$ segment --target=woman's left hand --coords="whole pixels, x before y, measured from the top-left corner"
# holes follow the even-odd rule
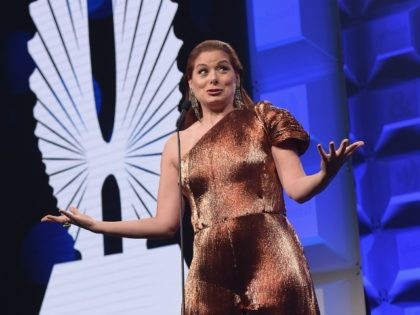
[[[340,169],[347,161],[355,151],[355,150],[364,145],[364,141],[357,141],[349,145],[349,139],[343,139],[340,146],[336,151],[334,143],[332,140],[329,144],[329,152],[324,151],[323,147],[318,143],[317,148],[321,157],[321,171],[325,174],[327,179],[330,179],[334,177]]]

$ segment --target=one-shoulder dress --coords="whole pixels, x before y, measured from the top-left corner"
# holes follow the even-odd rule
[[[279,315],[311,315],[320,314],[307,262],[300,242],[293,228],[286,217],[282,187],[277,174],[271,151],[272,146],[279,146],[287,140],[289,144],[294,144],[298,153],[302,154],[308,147],[309,137],[303,128],[287,110],[278,108],[267,102],[260,102],[251,109],[236,109],[230,112],[207,132],[181,160],[182,188],[191,208],[191,220],[194,231],[193,257],[188,274],[185,290],[186,315],[274,314]]]

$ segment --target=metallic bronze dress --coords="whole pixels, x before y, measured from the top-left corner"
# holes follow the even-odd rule
[[[279,109],[266,102],[261,102],[252,109],[237,109],[227,114],[203,136],[182,160],[183,192],[190,203],[194,233],[193,257],[186,284],[186,315],[194,315],[267,314],[286,315],[300,315],[319,314],[318,307],[308,266],[300,243],[294,230],[285,216],[285,209],[281,184],[278,178],[270,147],[278,145],[285,141],[295,144],[300,155],[305,151],[309,142],[308,135],[290,113],[283,109]]]

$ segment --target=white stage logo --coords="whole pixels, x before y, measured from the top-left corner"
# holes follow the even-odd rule
[[[36,69],[30,78],[30,87],[37,97],[34,113],[37,123],[35,132],[51,186],[60,208],[66,208],[71,205],[78,206],[80,210],[96,218],[102,218],[101,191],[104,181],[111,174],[117,181],[121,200],[122,220],[149,217],[155,213],[160,160],[160,153],[167,136],[174,131],[178,112],[176,107],[181,97],[177,87],[182,74],[177,69],[176,58],[182,42],[175,37],[171,24],[178,5],[168,0],[113,0],[113,10],[116,76],[116,92],[115,115],[112,137],[108,144],[103,140],[95,107],[95,100],[91,70],[87,2],[79,0],[40,0],[30,5],[30,13],[37,28],[37,33],[29,43],[29,51],[36,64]],[[144,240],[123,240],[123,254],[104,256],[104,237],[72,226],[69,231],[75,241],[75,248],[81,252],[82,260],[56,265],[53,270],[41,310],[42,314],[177,314],[180,310],[180,296],[179,247],[175,245],[147,251]]]

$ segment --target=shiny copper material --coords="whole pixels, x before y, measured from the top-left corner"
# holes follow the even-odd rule
[[[208,131],[182,159],[183,192],[191,206],[193,228],[195,233],[193,260],[191,264],[186,285],[186,315],[272,314],[281,315],[313,315],[319,312],[312,281],[302,247],[294,230],[286,218],[282,187],[277,175],[271,152],[271,146],[287,141],[295,144],[300,155],[305,151],[309,143],[309,136],[288,111],[279,109],[266,102],[261,102],[252,109],[236,109],[230,112]]]

